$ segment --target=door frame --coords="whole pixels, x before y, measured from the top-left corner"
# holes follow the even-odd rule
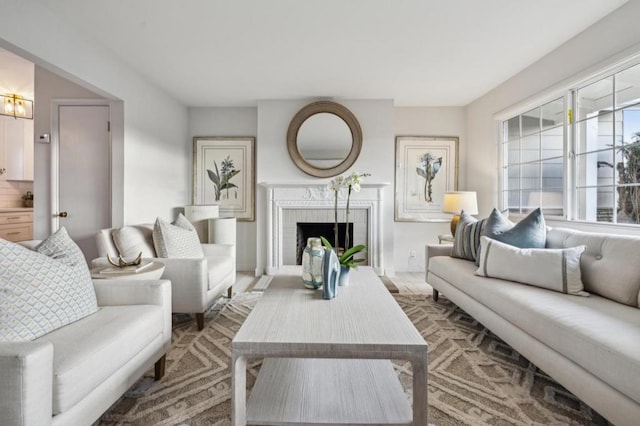
[[[57,215],[59,211],[59,146],[60,148],[59,135],[60,128],[59,117],[59,109],[63,106],[76,106],[80,107],[101,106],[105,106],[108,108],[110,124],[112,121],[112,111],[111,102],[106,99],[54,99],[51,104],[51,135],[50,150],[51,156],[50,187],[51,189],[50,210],[49,214],[51,218],[51,233],[56,232],[59,228],[59,219]],[[111,223],[113,220],[113,205],[112,201],[113,195],[113,143],[112,130],[109,133],[109,156],[108,160],[109,180],[108,208]]]

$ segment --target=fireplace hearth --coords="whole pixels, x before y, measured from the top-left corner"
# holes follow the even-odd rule
[[[267,244],[266,261],[266,274],[275,275],[285,265],[295,265],[299,263],[298,223],[322,223],[328,226],[328,231],[316,232],[320,235],[329,236],[329,241],[333,243],[333,226],[335,222],[334,197],[335,193],[327,188],[326,184],[261,183],[264,188],[266,213],[265,222],[265,236]],[[353,238],[349,238],[353,245],[362,244],[367,245],[366,262],[380,275],[384,274],[383,237],[383,194],[386,184],[367,183],[362,185],[361,191],[351,198],[349,220],[352,226]],[[338,223],[346,224],[346,194],[341,194],[338,203]],[[340,231],[340,238],[344,237],[344,231]]]

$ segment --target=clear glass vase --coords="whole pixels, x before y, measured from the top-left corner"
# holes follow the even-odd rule
[[[323,265],[325,249],[322,245],[320,238],[312,237],[307,239],[307,245],[302,254],[302,279],[305,287],[312,289],[318,289],[322,287],[323,283]]]

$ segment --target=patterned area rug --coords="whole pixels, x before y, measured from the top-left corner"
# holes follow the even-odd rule
[[[443,298],[436,304],[426,295],[396,294],[395,298],[429,344],[429,424],[441,425],[608,425],[605,420],[457,307]],[[96,424],[103,425],[123,424],[130,425],[226,425],[230,423],[230,341],[261,296],[261,292],[237,294],[231,301],[224,299],[207,313],[205,329],[198,333],[192,316],[174,316],[173,346],[168,355],[165,376],[160,382],[154,382],[151,371],[130,389]],[[411,397],[411,364],[396,363],[396,368],[407,395]],[[261,363],[257,361],[248,366],[247,385],[252,388]]]

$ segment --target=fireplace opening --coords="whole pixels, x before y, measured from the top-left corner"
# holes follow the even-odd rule
[[[302,265],[302,255],[305,248],[308,238],[324,236],[333,246],[334,244],[334,223],[304,223],[298,222],[296,234],[297,239],[296,244],[296,265]],[[344,247],[345,231],[346,227],[346,223],[338,223],[338,231],[339,247]],[[349,248],[353,247],[353,223],[349,223]]]

